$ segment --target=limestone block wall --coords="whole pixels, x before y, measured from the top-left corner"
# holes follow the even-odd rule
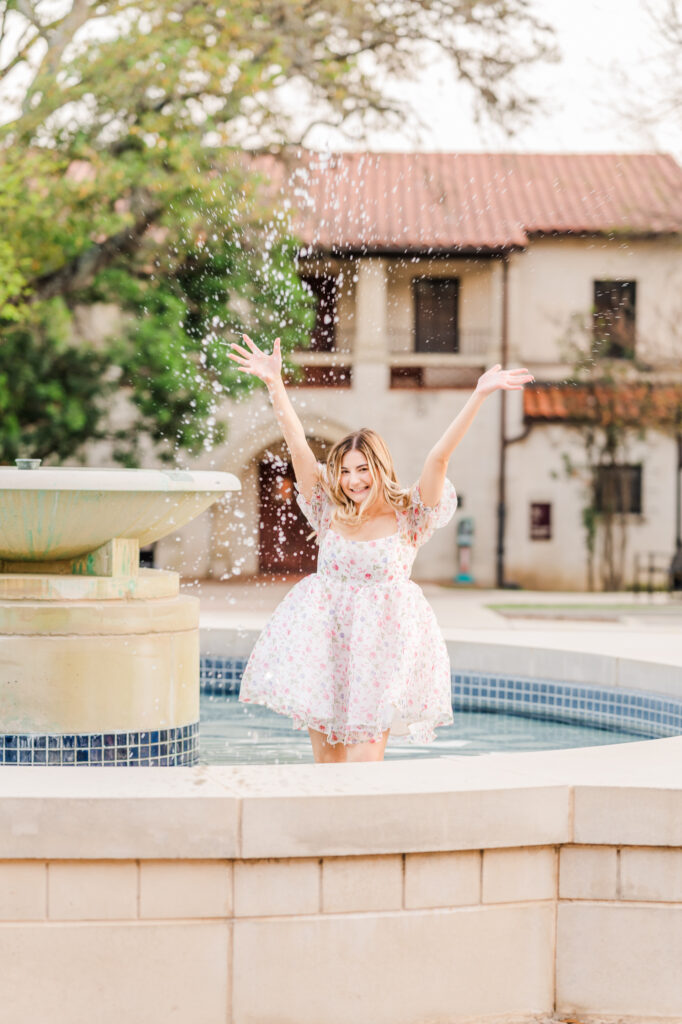
[[[682,788],[674,781],[682,737],[585,750],[365,765],[315,765],[115,771],[5,768],[0,783],[0,1019],[76,1024],[163,1021],[203,1024],[403,1024],[543,1021],[572,1017],[596,1024],[678,1024],[682,1019]]]
[[[682,1017],[682,990],[677,966],[682,952],[682,848],[565,845],[389,855],[238,860],[7,860],[0,863],[0,999],[6,1019],[86,1022],[95,1012],[100,1021],[194,1020],[203,1024],[252,1024],[273,1021],[295,1024],[342,1024],[368,1018],[383,1024],[421,1024],[426,1021],[525,1020],[579,1014],[581,1020],[679,1021]]]
[[[556,1002],[558,1011],[594,1013],[597,1007],[603,1016],[648,1019],[654,1017],[682,1019],[682,980],[679,967],[682,950],[682,848],[660,848],[597,846],[578,847],[568,846],[562,849],[557,927],[557,983]]]

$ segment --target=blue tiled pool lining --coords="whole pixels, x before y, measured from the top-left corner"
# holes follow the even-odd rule
[[[473,672],[455,671],[451,675],[453,710],[487,710],[563,722],[578,722],[600,728],[618,730],[649,738],[656,738],[682,734],[682,699],[640,691]],[[197,763],[199,752],[199,726],[198,722],[179,727],[152,731],[75,734],[0,734],[0,765],[165,766],[187,766]],[[207,656],[200,660],[201,693],[212,696],[237,695],[247,658]]]
[[[477,672],[455,671],[451,674],[453,710],[487,710],[568,722],[578,722],[606,729],[617,729],[652,738],[682,734],[682,699],[634,690],[500,675]],[[201,690],[205,695],[226,696],[238,693],[240,680],[248,658],[207,656],[201,659]]]
[[[493,710],[508,714],[516,714],[558,721],[576,722],[601,728],[622,730],[653,738],[682,734],[682,699],[635,690],[522,678],[507,678],[503,676],[456,672],[452,674],[453,710]]]
[[[198,756],[199,722],[184,726],[152,731],[70,734],[0,734],[0,765],[49,765],[54,766],[71,765],[94,766],[186,766],[196,763]]]

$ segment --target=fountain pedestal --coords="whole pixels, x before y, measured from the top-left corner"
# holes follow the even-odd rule
[[[0,764],[188,765],[197,759],[199,711],[199,600],[179,594],[178,574],[139,567],[140,534],[148,543],[150,532],[140,518],[125,531],[139,536],[111,537],[88,549],[92,536],[76,540],[78,530],[62,529],[53,501],[41,499],[35,486],[20,499],[13,494],[13,510],[23,507],[25,533],[31,537],[32,559],[11,545],[12,521],[3,476],[18,471],[0,470]],[[144,492],[146,509],[154,508],[153,540],[187,521],[226,491],[240,486],[229,474],[194,474],[192,482],[184,478],[182,490],[160,488],[153,502],[149,488]],[[97,505],[107,506],[106,491],[88,491],[85,504],[96,518]],[[186,496],[190,482],[193,499],[180,517],[174,495]],[[35,512],[42,502],[51,508],[51,525]],[[52,541],[36,543],[36,537],[51,534]],[[74,491],[69,491],[69,510],[74,511]],[[145,482],[138,477],[128,480],[128,487]],[[158,514],[159,502],[167,515],[162,521]],[[163,476],[152,471],[139,471],[148,477]],[[56,479],[63,492],[64,477]]]

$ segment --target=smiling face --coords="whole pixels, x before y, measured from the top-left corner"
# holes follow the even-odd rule
[[[354,527],[373,515],[385,513],[388,506],[398,510],[406,507],[409,502],[409,493],[398,484],[389,450],[380,435],[367,427],[347,435],[334,445],[328,455],[325,475],[327,492],[335,507],[334,515],[337,522]]]
[[[345,495],[356,504],[360,504],[368,494],[372,484],[372,477],[366,457],[360,450],[354,449],[347,452],[342,459],[339,478],[340,487]]]

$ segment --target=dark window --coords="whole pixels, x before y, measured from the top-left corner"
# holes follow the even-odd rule
[[[316,320],[311,336],[310,351],[329,351],[335,349],[337,315],[336,311],[337,295],[336,277],[321,275],[302,276],[302,279],[311,291],[316,301]]]
[[[459,351],[458,322],[458,310],[459,280],[455,278],[419,278],[414,280],[415,326],[415,352],[455,353]]]
[[[154,568],[154,560],[156,543],[145,545],[140,547],[139,556],[139,567]]]
[[[550,540],[552,535],[551,526],[551,503],[531,503],[530,508],[530,540]]]
[[[602,514],[626,513],[641,514],[642,510],[642,467],[638,465],[610,465],[597,467],[594,480],[594,501],[595,511]]]
[[[594,281],[594,338],[598,346],[599,354],[608,358],[633,358],[635,349],[636,282],[632,281]]]

